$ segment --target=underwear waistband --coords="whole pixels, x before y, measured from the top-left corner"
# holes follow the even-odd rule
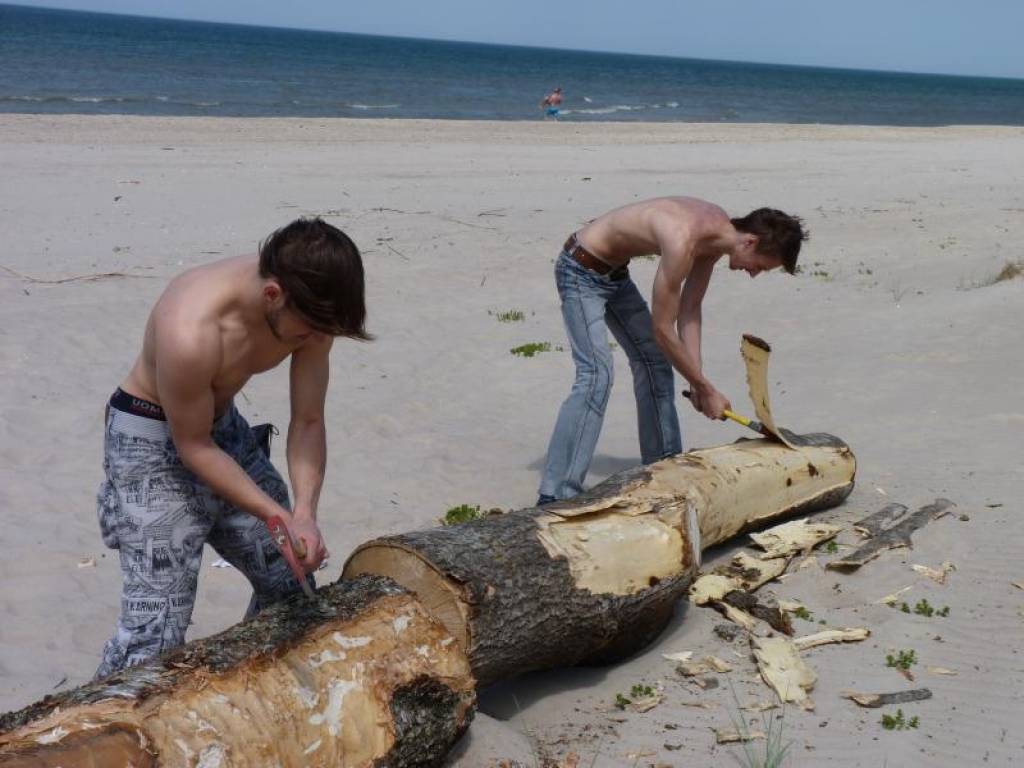
[[[117,388],[109,400],[109,406],[123,412],[159,421],[167,421],[163,408],[159,405],[125,392],[121,388]]]

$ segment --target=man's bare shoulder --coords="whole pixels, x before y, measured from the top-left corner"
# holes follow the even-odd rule
[[[231,288],[230,281],[236,259],[228,259],[187,270],[172,279],[155,305],[150,320],[157,352],[161,358],[187,358],[193,362],[219,359],[222,340],[222,320],[229,309]]]

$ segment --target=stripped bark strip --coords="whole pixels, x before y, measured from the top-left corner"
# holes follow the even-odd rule
[[[891,548],[912,548],[911,535],[926,524],[944,516],[954,504],[949,499],[939,498],[934,502],[919,509],[890,528],[881,532],[851,554],[840,559],[831,561],[826,565],[827,569],[843,571],[855,570]]]
[[[922,688],[889,693],[873,694],[850,691],[843,692],[842,696],[851,700],[863,707],[873,708],[924,700],[932,698],[932,692],[926,688]]]
[[[853,528],[868,538],[878,537],[886,529],[891,527],[898,520],[905,515],[908,509],[905,505],[897,503],[891,503],[886,505],[880,510],[853,524]]]

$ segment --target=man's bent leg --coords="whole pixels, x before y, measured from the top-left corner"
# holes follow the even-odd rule
[[[217,552],[246,576],[254,590],[245,616],[247,618],[284,597],[302,590],[299,582],[295,579],[287,562],[280,553],[264,523],[253,515],[223,502],[207,541]],[[272,464],[243,417],[233,408],[215,424],[214,437],[220,447],[237,461],[258,486],[285,509],[291,509],[286,483]],[[307,580],[315,586],[312,575]]]
[[[673,368],[654,339],[652,319],[647,304],[631,279],[608,301],[606,318],[609,328],[630,359],[637,410],[639,439],[643,464],[647,464],[682,452],[682,437],[675,402],[675,385]]]
[[[562,253],[556,268],[556,278],[562,303],[562,312],[576,367],[576,376],[570,395],[561,406],[549,445],[539,494],[542,502],[550,498],[567,499],[581,492],[597,444],[613,379],[613,365],[604,318],[606,298],[616,287],[606,278],[593,274]]]
[[[123,581],[120,614],[114,636],[105,644],[96,676],[101,677],[151,658],[184,642],[194,603],[204,541],[209,530],[209,519],[191,473],[179,462],[166,422],[129,414],[111,408],[107,420],[104,466],[107,474],[98,494],[98,511],[103,539],[108,546],[119,550]]]

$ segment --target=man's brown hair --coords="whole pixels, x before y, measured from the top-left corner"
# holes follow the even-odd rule
[[[315,329],[333,336],[341,336],[362,340],[371,340],[372,336],[365,331],[366,316],[364,274],[360,251],[346,233],[318,218],[299,218],[273,233],[259,248],[259,272],[261,277],[274,277],[283,289],[287,304]]]
[[[759,208],[741,218],[732,218],[731,222],[736,230],[758,236],[756,252],[781,259],[783,267],[788,274],[795,274],[796,265],[802,242],[809,239],[809,233],[804,229],[802,220],[778,210],[769,208]]]

